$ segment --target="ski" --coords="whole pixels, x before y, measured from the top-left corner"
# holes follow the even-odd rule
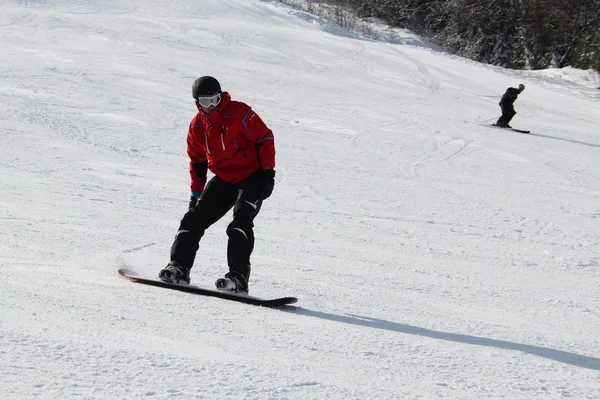
[[[510,130],[521,133],[528,134],[530,133],[530,130],[524,130],[513,128],[506,128],[499,126],[498,126],[495,124],[490,124],[492,125],[487,125],[489,126],[500,129]]]
[[[298,299],[294,297],[286,297],[266,299],[247,295],[205,288],[193,285],[172,283],[166,282],[156,279],[147,278],[139,276],[133,271],[126,269],[119,269],[118,272],[121,277],[132,282],[189,293],[199,295],[219,298],[258,306],[269,307],[280,307],[296,303]]]
[[[530,133],[530,130],[524,130],[513,128],[509,128],[513,131],[521,133],[528,134]]]

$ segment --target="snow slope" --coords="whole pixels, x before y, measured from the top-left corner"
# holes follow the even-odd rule
[[[371,41],[277,2],[250,0],[24,1],[0,0],[0,273],[0,399],[600,399],[600,94],[583,71],[510,71],[465,60],[425,47]],[[264,296],[291,295],[299,297],[298,307],[273,310],[136,285],[118,278],[115,269],[127,265],[151,277],[166,264],[173,236],[188,203],[189,182],[185,140],[187,127],[195,112],[190,85],[200,75],[215,75],[235,99],[249,103],[275,132],[277,151],[277,187],[257,218],[251,294]],[[208,285],[225,272],[227,217],[208,230],[191,276],[194,283]],[[529,136],[484,126],[499,117],[498,98],[508,86],[525,83],[512,126],[532,130]]]

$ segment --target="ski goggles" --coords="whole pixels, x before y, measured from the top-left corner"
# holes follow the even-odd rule
[[[217,106],[220,104],[221,100],[221,93],[217,93],[217,94],[210,96],[206,96],[198,97],[195,99],[198,104],[203,107]]]

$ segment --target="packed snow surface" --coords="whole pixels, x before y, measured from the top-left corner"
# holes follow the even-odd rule
[[[600,399],[600,92],[592,72],[575,70],[511,71],[455,57],[408,35],[405,42],[375,41],[274,1],[241,0],[0,1],[0,309],[0,399],[378,399]],[[274,132],[277,150],[276,187],[255,222],[256,244],[249,292],[260,297],[297,296],[298,305],[274,310],[135,284],[119,278],[116,269],[127,266],[151,278],[168,262],[171,242],[190,199],[186,131],[196,111],[190,92],[194,79],[213,74],[234,99],[249,103]],[[194,284],[209,286],[227,271],[225,229],[232,216],[228,215],[206,232],[191,276]],[[530,136],[487,126],[499,117],[498,101],[507,86],[527,85],[515,105],[518,113],[510,125],[531,131]]]

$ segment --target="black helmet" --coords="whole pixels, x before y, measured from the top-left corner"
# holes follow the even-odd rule
[[[197,98],[201,96],[208,96],[216,94],[221,92],[221,88],[219,82],[214,77],[208,76],[204,76],[195,80],[192,87],[192,92],[193,98]]]

